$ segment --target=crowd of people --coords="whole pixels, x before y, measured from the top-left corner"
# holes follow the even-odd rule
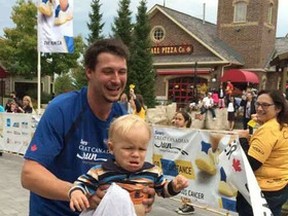
[[[26,95],[26,96],[23,97],[23,100],[21,100],[16,96],[16,92],[11,92],[10,97],[7,101],[4,108],[1,104],[0,107],[0,111],[1,113],[5,112],[10,113],[33,113],[34,111],[32,102],[31,97]],[[4,155],[3,154],[2,149],[0,149],[0,156]]]
[[[26,153],[21,175],[21,181],[24,188],[30,190],[30,196],[29,215],[79,215],[83,210],[90,209],[99,210],[104,204],[105,195],[110,189],[112,182],[129,192],[132,201],[137,187],[137,194],[144,194],[142,200],[136,204],[141,206],[141,210],[135,208],[139,216],[151,212],[156,193],[164,197],[174,196],[189,185],[186,178],[180,175],[169,182],[164,179],[160,168],[144,161],[151,134],[150,126],[145,122],[147,108],[141,94],[135,93],[133,86],[125,95],[125,89],[127,82],[127,62],[129,54],[126,46],[119,39],[103,39],[97,41],[89,46],[84,56],[85,71],[88,82],[87,87],[60,95],[53,99],[42,116]],[[233,96],[233,86],[232,82],[227,82],[225,90],[221,84],[219,91],[210,91],[203,99],[199,115],[203,116],[210,110],[213,119],[216,120],[215,106],[220,109],[227,108],[227,119],[229,123],[229,130],[234,130],[235,113],[238,108],[243,107],[243,130],[239,130],[240,142],[246,154],[261,189],[274,216],[280,216],[281,207],[286,201],[288,197],[288,144],[288,108],[287,103],[282,93],[276,90],[268,91],[261,91],[256,95],[249,91],[245,93],[238,104]],[[178,128],[193,128],[191,113],[180,109],[175,115],[171,123]],[[237,198],[237,210],[240,216],[253,215],[252,207],[239,192]],[[184,202],[182,206],[177,209],[177,213],[185,215],[195,213],[192,203]],[[21,111],[29,113],[32,107],[31,100],[25,96],[21,105]],[[251,119],[258,125],[257,129],[248,125]],[[9,110],[14,106],[11,101]],[[109,209],[110,213],[116,209]]]
[[[225,89],[223,83],[221,83],[219,89],[212,89],[200,95],[198,102],[192,102],[186,110],[191,113],[196,110],[195,119],[204,120],[207,116],[207,112],[211,113],[212,120],[216,121],[216,110],[225,111],[227,115],[226,116],[228,123],[228,130],[233,131],[235,128],[235,120],[242,120],[242,127],[244,130],[249,129],[251,135],[253,130],[253,128],[249,124],[252,115],[256,113],[255,106],[255,102],[257,95],[255,89],[249,88],[242,91],[242,95],[237,95],[233,94],[234,85],[229,81],[227,81]]]
[[[34,111],[32,100],[30,96],[26,95],[24,96],[22,100],[21,100],[16,96],[16,92],[12,92],[10,95],[10,98],[8,98],[7,103],[6,102],[4,109],[1,105],[1,112],[14,113],[33,113]]]

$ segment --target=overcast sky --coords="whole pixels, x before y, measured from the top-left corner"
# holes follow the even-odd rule
[[[214,23],[216,23],[217,15],[217,10],[218,0],[152,0],[147,0],[147,4],[148,10],[152,8],[156,4],[164,5],[162,4],[165,1],[166,6],[182,12],[199,18],[203,18],[203,4],[206,4],[206,10],[205,16],[207,21]],[[88,17],[88,13],[90,12],[90,5],[91,1],[85,0],[74,0],[74,34],[76,35],[80,34],[86,38],[88,33],[87,24],[85,24],[89,21]],[[102,21],[105,22],[104,32],[107,36],[111,31],[111,24],[114,18],[117,14],[118,6],[118,0],[99,0],[102,4],[101,9],[102,14],[103,12],[103,17]],[[15,5],[16,0],[0,0],[0,36],[3,36],[3,28],[9,27],[7,28],[13,27],[13,23],[10,18],[13,5]],[[277,33],[277,37],[281,37],[285,36],[288,32],[288,0],[279,0],[278,18]],[[136,11],[137,13],[137,7],[139,4],[139,0],[131,0],[130,10],[134,12],[133,19]]]

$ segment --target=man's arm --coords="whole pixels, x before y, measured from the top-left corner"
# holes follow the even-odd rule
[[[59,179],[48,170],[40,164],[32,160],[25,160],[22,170],[21,177],[21,182],[23,187],[43,197],[50,199],[66,201],[69,201],[69,197],[68,195],[69,191],[72,186],[72,183],[64,181]],[[90,197],[89,201],[91,208],[95,208],[98,206],[105,194],[105,192],[108,188],[107,184],[99,187],[94,195]],[[147,203],[150,204],[150,198]]]
[[[72,183],[64,181],[59,179],[48,170],[40,164],[37,162],[30,160],[25,160],[24,163],[22,170],[21,177],[21,182],[23,187],[43,197],[50,199],[58,200],[69,201],[68,192],[72,185]]]

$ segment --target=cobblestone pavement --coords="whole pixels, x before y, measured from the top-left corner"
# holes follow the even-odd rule
[[[23,160],[22,156],[17,155],[13,154],[5,153],[0,158],[0,171],[1,175],[0,180],[0,207],[0,216],[28,216],[29,192],[22,188],[20,181],[20,174],[22,166]],[[153,209],[149,216],[171,216],[178,215],[175,211],[176,208],[180,206],[180,202],[173,199],[164,199],[156,196],[156,200],[154,204]],[[229,215],[225,212],[221,214],[206,210],[195,205],[195,213],[192,215],[199,216],[206,216]],[[238,215],[236,214],[229,214],[232,215]]]

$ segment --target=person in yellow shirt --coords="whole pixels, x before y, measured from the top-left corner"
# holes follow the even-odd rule
[[[130,101],[129,101],[133,110],[133,114],[138,115],[140,117],[145,120],[146,118],[146,105],[145,107],[143,96],[140,94],[136,94],[135,95],[133,87],[132,89],[131,87],[130,92]]]
[[[244,134],[243,132],[239,134],[241,145],[246,154],[252,169],[263,194],[274,216],[280,216],[282,205],[288,200],[288,105],[281,91],[276,90],[266,91],[264,90],[259,92],[256,102],[255,101],[256,114],[254,118],[260,126],[251,137],[248,144],[248,131]],[[237,198],[237,210],[240,216],[253,216],[252,208],[242,195],[243,194],[238,193]]]

